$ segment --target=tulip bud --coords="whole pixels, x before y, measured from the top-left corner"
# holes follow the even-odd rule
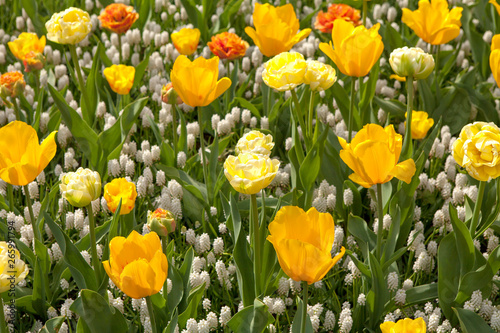
[[[171,104],[172,105],[176,104],[178,105],[183,103],[183,101],[182,100],[174,89],[172,83],[169,83],[162,87],[161,94],[162,101],[167,104]]]
[[[404,47],[396,49],[391,53],[389,61],[393,70],[398,76],[405,77],[411,76],[415,79],[426,79],[434,69],[435,65],[432,55],[425,53],[421,48],[412,48]]]
[[[25,65],[25,70],[26,72],[30,72],[43,69],[43,68],[45,64],[45,58],[43,54],[41,53],[30,51],[25,57],[23,61],[24,67]]]
[[[12,98],[15,98],[21,95],[24,91],[26,84],[23,77],[22,73],[17,71],[11,72],[5,73],[0,76],[0,95],[3,99],[9,96]]]
[[[157,208],[154,212],[148,211],[147,225],[150,231],[154,231],[160,236],[164,237],[175,230],[176,226],[176,222],[174,216],[170,211],[161,208]]]
[[[72,205],[76,207],[84,207],[89,205],[93,201],[99,197],[101,193],[101,181],[99,173],[88,169],[84,169],[80,167],[76,172],[70,172],[65,174],[61,179],[60,189],[63,197]]]

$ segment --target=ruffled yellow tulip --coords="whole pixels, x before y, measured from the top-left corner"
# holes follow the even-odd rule
[[[306,73],[304,77],[304,83],[309,85],[312,91],[323,91],[329,88],[336,82],[337,78],[335,69],[331,66],[320,62],[316,60],[307,60],[307,69]]]
[[[135,72],[135,68],[132,66],[121,65],[113,65],[104,69],[103,73],[109,84],[112,90],[118,94],[125,95],[129,93],[132,87],[134,82]]]
[[[497,86],[500,86],[500,34],[498,34],[492,37],[491,50],[489,61],[490,63],[490,67],[494,78],[497,84]]]
[[[366,76],[374,65],[379,60],[384,48],[382,38],[378,32],[380,24],[375,24],[372,28],[367,29],[362,25],[356,27],[353,23],[342,20],[335,20],[333,25],[332,36],[332,42],[328,43],[320,43],[319,47],[337,66],[342,73],[349,76],[358,77]]]
[[[37,133],[32,127],[21,121],[14,121],[5,126],[0,129],[0,178],[6,182],[13,185],[22,186],[26,185],[35,180],[36,178],[50,162],[55,155],[57,148],[55,137],[56,131],[52,132],[40,145],[38,138]]]
[[[340,152],[340,156],[345,163],[355,172],[348,177],[353,181],[366,188],[376,184],[383,184],[395,177],[409,184],[417,168],[412,158],[399,163],[398,162],[402,147],[402,136],[396,133],[392,125],[388,126],[384,129],[380,125],[374,124],[366,124],[357,134],[349,145],[343,138],[338,138],[343,149]]]
[[[180,55],[175,62],[171,74],[171,79],[173,87],[184,103],[193,107],[200,106],[207,106],[227,90],[231,85],[231,80],[225,76],[218,81],[219,69],[219,57],[214,57],[208,60],[202,57],[198,57],[192,63],[185,55]]]
[[[23,61],[30,52],[39,53],[43,53],[46,43],[46,39],[44,35],[39,39],[37,35],[33,33],[26,33],[22,32],[16,40],[8,43],[9,48],[13,54],[16,58]]]
[[[466,125],[461,131],[460,135],[453,145],[453,157],[458,164],[466,169],[470,176],[481,181],[488,181],[496,178],[500,176],[500,129],[494,123],[476,122],[475,123]]]
[[[275,7],[269,4],[262,5],[256,2],[253,15],[253,22],[255,29],[251,27],[246,27],[245,32],[251,37],[255,44],[265,56],[271,57],[283,52],[289,51],[294,45],[307,37],[310,33],[312,29],[305,29],[299,32],[300,24],[296,16],[295,10],[291,4],[287,4],[279,7]]]
[[[425,138],[430,128],[434,125],[434,121],[432,118],[428,118],[428,114],[424,111],[413,111],[412,114],[411,129],[411,133],[412,139],[421,139]],[[405,112],[405,117],[407,116]],[[405,124],[406,126],[406,121]]]
[[[60,189],[63,198],[65,198],[72,206],[79,207],[86,207],[93,201],[99,198],[101,191],[101,181],[99,173],[90,169],[85,169],[81,167],[75,172],[68,172],[61,177]]]
[[[109,260],[102,263],[106,272],[115,285],[127,295],[133,298],[138,299],[156,294],[161,290],[168,274],[168,264],[166,256],[162,251],[161,243],[158,236],[154,231],[143,236],[134,231],[126,238],[122,237],[115,237],[109,242],[110,254]]]
[[[104,197],[107,203],[107,206],[110,211],[114,213],[118,207],[121,199],[122,202],[120,211],[120,215],[125,215],[129,213],[134,208],[137,195],[136,186],[134,183],[128,181],[124,178],[117,178],[108,183],[104,187]]]
[[[259,154],[263,155],[270,156],[272,150],[274,146],[273,138],[271,134],[266,135],[261,132],[256,130],[252,130],[240,138],[236,145],[235,150],[237,154],[244,153],[250,153]]]
[[[402,22],[406,24],[410,28],[424,41],[433,45],[439,45],[448,43],[459,35],[461,26],[462,7],[456,7],[449,11],[447,0],[420,0],[418,6],[418,10],[412,11],[407,8],[403,8]]]
[[[178,52],[183,55],[189,55],[193,54],[196,50],[198,46],[200,35],[200,30],[196,28],[194,29],[184,28],[179,31],[172,33],[171,38],[174,45]]]
[[[295,206],[287,206],[280,209],[273,220],[269,225],[270,234],[266,239],[272,243],[277,254],[280,265],[283,270],[289,277],[295,281],[305,281],[310,284],[320,281],[341,258],[345,253],[345,248],[342,247],[340,253],[332,258],[331,251],[335,236],[335,228],[332,216],[328,213],[320,213],[313,207],[306,212],[300,208]]]
[[[263,81],[270,87],[280,91],[285,91],[290,90],[304,83],[304,78],[307,68],[307,64],[302,54],[295,52],[283,52],[266,62],[262,74]]]
[[[385,322],[379,326],[382,332],[383,333],[403,333],[401,332],[410,333],[426,333],[426,326],[425,321],[421,318],[417,318],[413,320],[409,318],[405,318],[398,321],[396,323],[392,322]]]
[[[14,248],[13,243],[8,243],[4,241],[0,241],[0,294],[10,289],[12,285],[16,285],[25,279],[29,271],[28,267],[23,260],[20,259],[20,254],[18,250]]]
[[[80,42],[91,32],[92,24],[89,14],[87,12],[75,7],[70,7],[64,11],[53,14],[50,20],[46,22],[45,26],[47,30],[47,39],[60,44],[69,44],[73,45]]]

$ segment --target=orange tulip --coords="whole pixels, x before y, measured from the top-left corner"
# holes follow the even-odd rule
[[[360,24],[360,11],[348,5],[344,4],[331,4],[328,8],[327,12],[320,11],[317,16],[314,27],[322,32],[327,33],[331,33],[333,28],[333,24],[335,20],[340,19],[353,23],[356,26]]]
[[[207,43],[212,53],[217,56],[221,59],[227,59],[231,60],[243,57],[244,56],[249,45],[246,41],[243,41],[237,34],[226,32],[224,32],[215,36],[212,36],[211,41]]]
[[[99,18],[103,28],[109,29],[109,30],[118,34],[122,34],[128,31],[133,24],[139,17],[139,15],[132,6],[128,6],[124,4],[119,3],[115,3],[107,6],[98,18]]]

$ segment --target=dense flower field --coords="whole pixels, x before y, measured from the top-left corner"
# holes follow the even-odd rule
[[[288,1],[224,0],[218,1],[176,0],[81,0],[0,0],[0,306],[0,332],[190,332],[288,332],[477,333],[500,332],[500,102],[500,5],[494,0],[402,0]]]

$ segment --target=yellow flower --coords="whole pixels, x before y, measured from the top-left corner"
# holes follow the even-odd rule
[[[304,78],[307,68],[307,64],[302,54],[295,52],[283,52],[266,62],[262,74],[263,81],[270,87],[280,91],[290,90],[304,83]]]
[[[36,131],[32,127],[21,121],[14,121],[5,126],[0,129],[0,178],[6,182],[13,185],[22,186],[26,185],[35,180],[38,175],[43,171],[55,155],[57,147],[54,137],[57,131],[52,132],[40,145]]]
[[[305,281],[310,284],[320,281],[341,258],[345,253],[345,248],[341,247],[340,253],[333,258],[331,252],[335,236],[335,228],[332,216],[328,213],[320,213],[313,207],[306,212],[300,208],[295,206],[287,206],[280,209],[273,220],[269,225],[270,234],[266,239],[272,243],[277,254],[280,265],[282,269],[289,277],[295,281]]]
[[[382,332],[383,333],[426,333],[426,326],[425,322],[422,318],[418,318],[414,320],[408,318],[399,320],[397,323],[391,322],[385,322],[379,326]]]
[[[161,208],[157,208],[154,212],[148,211],[147,224],[148,230],[156,232],[160,236],[164,237],[175,230],[176,226],[176,222],[174,216],[170,211]]]
[[[309,85],[311,90],[316,91],[323,91],[329,88],[336,82],[337,78],[335,69],[329,65],[320,62],[315,60],[307,60],[307,70],[304,77],[304,83]]]
[[[492,73],[498,87],[500,84],[500,34],[496,34],[498,35],[493,36],[491,46],[491,51],[489,60]]]
[[[124,178],[117,178],[108,183],[104,187],[104,197],[107,203],[107,206],[110,211],[114,213],[118,207],[121,199],[122,202],[120,211],[120,215],[125,215],[129,213],[134,208],[137,195],[136,186],[134,183],[128,181]]]
[[[340,152],[340,156],[345,163],[355,172],[348,177],[353,181],[366,188],[368,188],[375,184],[383,184],[395,177],[409,184],[417,168],[412,158],[399,163],[398,162],[402,147],[402,136],[396,133],[392,125],[386,127],[385,129],[376,124],[367,124],[358,132],[350,144],[346,143],[345,139],[339,138],[339,141],[343,149]]]
[[[50,20],[46,22],[47,35],[47,39],[60,44],[76,44],[80,42],[91,32],[92,24],[89,14],[87,12],[75,7],[70,7],[64,11],[53,14]]]
[[[192,63],[185,55],[180,55],[175,62],[171,74],[171,79],[174,89],[181,98],[184,103],[193,107],[200,106],[207,106],[228,89],[231,85],[231,80],[225,76],[218,81],[219,69],[219,57],[214,57],[208,60],[202,57],[198,57]]]
[[[412,76],[413,78],[418,80],[427,78],[434,69],[435,65],[432,55],[425,53],[421,48],[410,48],[406,47],[396,49],[391,53],[389,61],[394,72],[400,77]]]
[[[448,8],[448,2],[445,0],[420,0],[418,6],[418,10],[412,11],[407,8],[403,8],[402,22],[412,29],[418,36],[426,42],[435,45],[439,45],[447,43],[457,37],[460,32],[462,11],[463,7],[455,7],[450,11]]]
[[[334,23],[332,33],[332,40],[329,44],[325,43],[320,43],[319,47],[337,66],[342,73],[349,76],[360,77],[367,75],[371,69],[378,60],[383,52],[384,46],[382,39],[378,32],[380,26],[379,22],[371,28],[367,29],[362,25],[356,27],[352,23],[337,19]]]
[[[43,53],[46,43],[46,39],[44,35],[39,39],[37,35],[33,33],[26,33],[22,32],[16,40],[8,43],[9,48],[15,57],[20,60],[25,60],[26,55],[32,52],[39,53]]]
[[[161,290],[168,274],[168,264],[166,256],[162,251],[161,243],[158,236],[154,231],[143,236],[134,231],[126,238],[122,237],[116,237],[111,240],[109,245],[110,251],[110,255],[109,260],[102,262],[106,272],[115,285],[127,295],[135,299],[138,299],[156,294]]]
[[[421,139],[425,138],[430,128],[434,125],[434,121],[432,118],[428,118],[428,114],[424,111],[412,111],[411,131],[412,139]],[[407,115],[405,112],[405,118]],[[405,124],[406,126],[406,121]]]
[[[229,155],[224,164],[224,172],[226,177],[235,190],[244,194],[255,194],[269,185],[276,175],[279,168],[280,162],[276,159],[271,159],[265,155],[250,153],[241,153],[237,156]]]
[[[497,2],[496,0],[490,0],[489,3],[494,5],[495,8],[498,14],[500,15],[500,6]]]
[[[193,54],[196,50],[198,46],[200,35],[200,30],[196,28],[194,29],[184,28],[179,31],[172,33],[171,38],[174,45],[178,52],[183,55],[189,55]]]
[[[259,154],[263,155],[270,156],[272,150],[274,146],[273,138],[271,134],[266,135],[261,132],[256,130],[252,130],[241,137],[236,145],[235,150],[237,154],[244,153],[250,153]]]
[[[29,271],[28,267],[23,260],[20,259],[20,255],[18,250],[14,247],[13,243],[8,243],[4,241],[0,241],[0,293],[2,293],[10,289],[11,289],[11,285],[16,285],[25,279]]]
[[[475,123],[466,125],[461,131],[459,138],[455,142],[453,146],[453,157],[458,164],[466,169],[470,176],[481,181],[489,181],[500,176],[500,129],[494,123],[476,122]]]
[[[406,77],[401,77],[395,74],[391,74],[390,77],[390,79],[395,79],[401,82],[406,82]]]
[[[129,93],[132,87],[134,82],[135,72],[135,68],[132,66],[121,65],[113,65],[104,69],[103,73],[109,84],[112,90],[118,94],[125,95]]]
[[[99,198],[101,191],[101,181],[99,173],[88,169],[84,169],[80,167],[76,172],[69,172],[63,175],[61,179],[60,188],[63,197],[72,205],[76,207],[84,207],[89,205],[93,201]]]
[[[271,57],[290,50],[295,44],[307,37],[310,33],[312,29],[305,29],[299,32],[300,24],[296,16],[295,10],[291,4],[287,4],[283,6],[277,7],[267,4],[262,5],[256,2],[253,15],[253,22],[255,29],[251,27],[246,27],[245,32],[251,37],[255,44],[265,56]]]

